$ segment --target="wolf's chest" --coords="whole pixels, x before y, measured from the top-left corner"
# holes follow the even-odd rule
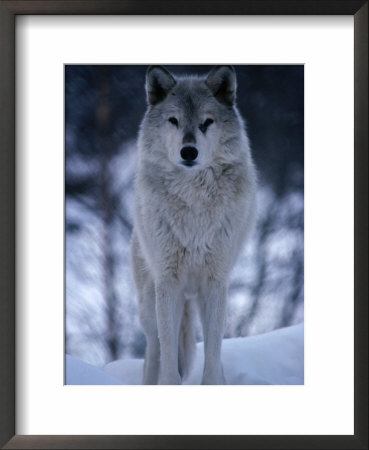
[[[166,213],[166,220],[171,232],[184,248],[190,251],[205,252],[211,247],[217,230],[224,219],[225,210],[220,203],[220,199],[217,201],[203,201],[194,199],[192,203],[185,202],[174,198],[168,204],[165,209]]]
[[[214,249],[215,242],[219,236],[223,237],[232,234],[232,213],[235,209],[236,198],[234,194],[234,181],[213,170],[209,169],[197,172],[192,178],[180,176],[162,177],[160,183],[149,185],[145,199],[146,220],[153,224],[152,219],[156,225],[156,234],[164,246],[168,249],[168,241],[175,243],[188,254],[194,254],[203,255]],[[169,247],[175,251],[176,245]]]

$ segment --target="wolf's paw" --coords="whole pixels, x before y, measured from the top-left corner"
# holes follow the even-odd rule
[[[204,373],[201,384],[204,385],[224,385],[227,383],[226,382],[223,371],[222,369],[216,373]]]
[[[179,374],[174,374],[166,376],[164,375],[160,377],[160,385],[180,385],[181,383],[181,378]]]
[[[217,378],[219,379],[212,378],[214,379],[203,379],[201,383],[201,385],[226,385],[226,381],[225,381],[224,377],[222,378]]]

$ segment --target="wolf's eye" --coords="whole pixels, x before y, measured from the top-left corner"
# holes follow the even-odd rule
[[[211,125],[214,121],[213,119],[209,118],[207,118],[199,127],[200,131],[202,131],[202,133],[205,133],[209,125]]]
[[[170,123],[178,127],[178,121],[175,117],[171,117],[168,119]]]

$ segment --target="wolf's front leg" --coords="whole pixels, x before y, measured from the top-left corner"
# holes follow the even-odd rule
[[[211,384],[218,385],[225,384],[225,380],[221,360],[221,346],[225,328],[226,300],[226,287],[224,283],[212,281],[209,286],[200,306],[203,328],[204,340],[205,360],[202,384]]]
[[[160,346],[160,371],[159,384],[181,384],[181,378],[178,369],[178,346],[179,330],[181,315],[181,307],[180,302],[179,287],[173,279],[165,279],[157,283],[156,290],[156,310],[158,330]]]
[[[143,384],[157,384],[159,375],[159,366],[160,350],[158,336],[158,332],[156,320],[155,297],[155,293],[154,284],[151,279],[142,277],[141,282],[138,287],[139,291],[140,319],[147,343],[145,358],[143,372]]]
[[[147,345],[146,353],[144,362],[143,375],[143,384],[148,385],[158,384],[159,364],[159,360],[160,354],[159,345],[157,337],[153,337],[152,340],[148,340]]]

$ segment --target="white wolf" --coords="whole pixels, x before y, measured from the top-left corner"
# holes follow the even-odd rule
[[[221,346],[225,325],[227,286],[230,273],[254,220],[255,206],[256,176],[244,124],[235,105],[236,75],[232,66],[215,66],[206,77],[183,77],[176,79],[162,66],[150,66],[146,76],[148,108],[141,125],[139,136],[139,158],[136,180],[135,221],[132,243],[132,261],[139,302],[140,321],[147,341],[143,380],[143,384],[180,384],[190,369],[196,347],[193,313],[198,309],[202,323],[205,353],[205,360],[202,384],[226,384],[221,363]]]

